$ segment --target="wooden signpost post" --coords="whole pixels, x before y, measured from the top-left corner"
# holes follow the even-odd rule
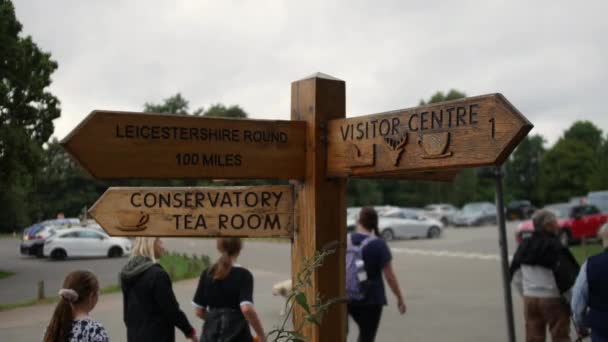
[[[337,252],[326,259],[322,267],[315,270],[307,297],[340,298],[345,297],[346,181],[349,177],[417,179],[450,181],[461,168],[501,164],[533,127],[500,93],[346,119],[345,82],[327,75],[316,74],[292,84],[291,121],[272,121],[241,119],[222,119],[171,115],[93,111],[61,144],[94,176],[100,178],[156,178],[291,179],[290,186],[270,186],[191,188],[110,188],[91,209],[91,214],[110,235],[135,236],[217,236],[282,237],[292,239],[292,274],[297,274],[304,260],[328,244],[338,242]],[[345,304],[332,305],[321,325],[307,325],[303,333],[311,341],[345,341],[347,317]],[[296,324],[304,318],[302,311],[296,310],[294,317]]]

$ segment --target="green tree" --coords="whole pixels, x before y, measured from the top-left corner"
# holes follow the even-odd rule
[[[606,136],[601,146],[597,152],[597,162],[594,169],[591,173],[588,178],[588,187],[590,191],[608,190],[608,136]]]
[[[247,118],[248,116],[246,112],[241,108],[237,105],[233,105],[229,107],[227,107],[222,104],[216,104],[211,106],[208,110],[205,111],[204,116],[212,117],[235,118]]]
[[[541,161],[545,152],[544,145],[545,139],[540,135],[533,135],[527,137],[521,142],[512,155],[507,161],[505,165],[506,174],[505,179],[505,187],[510,198],[515,199],[527,199],[537,203],[540,201],[538,190],[538,184],[540,167]]]
[[[541,197],[544,203],[563,202],[574,196],[583,196],[587,194],[588,190],[587,178],[594,168],[594,161],[595,153],[590,147],[577,140],[562,138],[549,150],[545,154],[541,164],[540,181],[540,187]]]
[[[189,109],[189,102],[182,97],[181,93],[177,93],[177,94],[164,99],[162,103],[158,104],[145,102],[144,107],[144,112],[153,113],[180,114],[178,115],[193,115],[198,116],[203,113],[203,107],[199,108],[190,114]]]
[[[606,177],[607,154],[605,145],[606,141],[603,136],[602,130],[589,121],[577,121],[570,126],[552,148],[546,153],[541,165],[541,179],[539,190],[545,203],[552,202],[565,201],[572,197],[585,195],[592,190],[603,190],[608,184]]]
[[[466,97],[466,93],[453,89],[452,89],[446,94],[442,93],[444,92],[438,91],[433,95],[429,98],[429,100],[425,102],[425,100],[420,100],[419,104],[422,105],[435,103],[447,101],[454,100]]]
[[[106,190],[109,185],[107,182],[96,180],[83,170],[65,151],[55,138],[48,145],[45,151],[45,158],[43,172],[45,176],[38,182],[36,194],[34,202],[38,204],[36,211],[36,218],[39,220],[46,218],[54,217],[58,212],[62,212],[68,217],[75,217],[79,215],[84,207],[90,207],[101,195]]]
[[[574,140],[586,145],[595,151],[599,151],[603,144],[603,137],[602,130],[589,121],[576,121],[573,125],[564,132],[563,138],[566,140]]]
[[[35,186],[43,159],[42,145],[48,141],[54,130],[53,120],[60,116],[60,101],[48,91],[52,73],[57,69],[57,63],[51,59],[51,55],[39,49],[30,36],[21,37],[22,26],[16,18],[14,7],[9,0],[0,0],[0,178],[0,230],[5,231],[18,230],[30,223],[31,210],[29,198]]]

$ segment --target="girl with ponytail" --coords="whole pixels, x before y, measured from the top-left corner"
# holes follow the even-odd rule
[[[88,316],[97,303],[98,299],[99,284],[96,277],[93,273],[86,271],[74,271],[67,275],[63,283],[63,287],[59,292],[60,299],[44,335],[43,342],[108,342],[109,338],[103,326],[98,322],[93,320]]]
[[[266,340],[261,322],[253,306],[253,277],[250,271],[235,263],[242,249],[242,242],[240,238],[232,237],[228,238],[219,238],[216,243],[220,256],[213,265],[202,273],[193,301],[196,315],[205,321],[201,338],[201,342],[213,342],[217,341],[232,342],[249,342],[254,341],[249,326],[253,328],[257,336],[257,341],[265,342]]]

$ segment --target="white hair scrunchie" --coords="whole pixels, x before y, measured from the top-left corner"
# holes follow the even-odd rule
[[[61,288],[58,293],[60,297],[69,302],[73,303],[77,301],[79,297],[78,293],[75,290],[71,289],[67,289]]]

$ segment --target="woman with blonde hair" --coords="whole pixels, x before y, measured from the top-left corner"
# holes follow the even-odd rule
[[[127,341],[132,342],[148,341],[169,342],[175,342],[175,327],[179,328],[187,338],[194,342],[198,341],[196,332],[179,306],[172,288],[171,279],[165,270],[156,261],[164,252],[162,242],[159,238],[139,237],[135,239],[132,256],[120,273],[121,285],[123,296],[123,308],[124,320],[127,330]]]
[[[221,255],[217,262],[202,273],[193,301],[195,308],[196,315],[205,321],[201,337],[201,342],[252,342],[253,338],[249,328],[249,324],[257,334],[256,341],[266,342],[264,331],[259,318],[253,306],[253,277],[251,272],[235,263],[242,249],[242,243],[240,238],[231,237],[217,239],[217,247]]]
[[[95,275],[88,271],[75,271],[68,274],[64,280],[63,287],[59,292],[60,299],[57,305],[51,320],[44,334],[43,342],[108,342],[109,338],[103,326],[89,317],[89,313],[96,306],[98,299],[99,284]]]

